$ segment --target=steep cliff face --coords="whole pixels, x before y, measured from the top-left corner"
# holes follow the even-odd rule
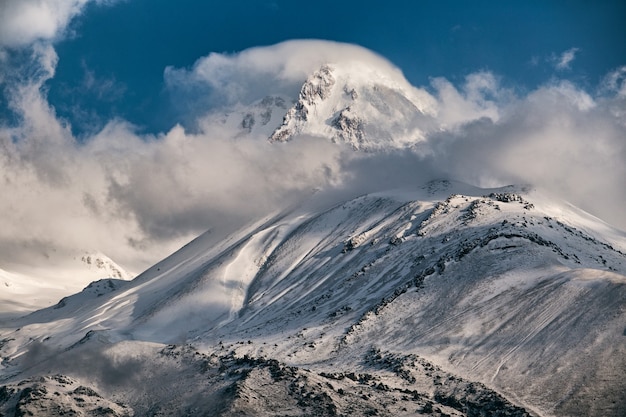
[[[308,78],[302,86],[297,101],[288,111],[284,117],[281,126],[276,129],[270,137],[270,141],[286,141],[290,139],[294,136],[302,133],[307,128],[307,122],[315,123],[319,123],[317,111],[318,104],[321,106],[323,102],[331,97],[333,88],[336,83],[331,66],[325,65]]]

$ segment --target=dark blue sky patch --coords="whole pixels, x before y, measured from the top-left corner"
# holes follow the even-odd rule
[[[127,119],[144,131],[155,132],[167,129],[175,123],[177,116],[164,89],[163,74],[165,67],[189,67],[199,58],[213,52],[237,52],[253,46],[269,45],[289,39],[313,38],[360,44],[386,57],[402,69],[410,82],[418,86],[427,86],[431,77],[444,77],[459,84],[465,75],[480,70],[492,71],[516,89],[531,89],[555,77],[565,77],[579,84],[593,88],[606,73],[626,62],[625,30],[626,3],[617,1],[584,2],[580,1],[433,1],[339,2],[323,0],[312,2],[238,0],[229,2],[128,0],[106,7],[91,4],[70,26],[75,35],[56,45],[60,59],[55,78],[49,82],[51,103],[60,115],[69,119],[78,134],[97,130],[107,120],[117,117]],[[572,48],[579,48],[569,68],[558,70],[554,67],[561,53]],[[90,75],[101,89],[86,88],[85,81]]]

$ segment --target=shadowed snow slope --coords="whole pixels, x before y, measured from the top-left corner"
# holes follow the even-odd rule
[[[17,381],[52,372],[66,374],[144,416],[158,410],[194,410],[217,415],[272,415],[281,410],[287,415],[338,415],[345,413],[391,415],[437,414],[437,410],[453,415],[529,415],[622,415],[626,407],[624,400],[626,363],[626,240],[622,233],[577,209],[537,191],[518,186],[488,190],[441,180],[415,189],[367,195],[320,210],[309,203],[246,227],[223,241],[206,234],[131,281],[100,281],[55,306],[3,324],[0,330],[1,378],[13,394],[0,398],[4,411],[18,394]],[[195,382],[183,389],[179,378]],[[144,379],[143,384],[133,384],[134,377]]]

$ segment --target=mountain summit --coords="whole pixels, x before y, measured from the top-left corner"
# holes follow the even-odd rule
[[[366,82],[331,65],[324,65],[305,81],[302,87],[296,103],[289,109],[281,124],[270,137],[270,141],[286,141],[300,134],[329,137],[335,142],[346,143],[356,149],[370,150],[385,147],[398,147],[417,142],[423,138],[422,129],[427,128],[432,121],[427,114],[429,104],[426,95],[419,96],[415,91],[408,91],[390,80],[379,76]]]
[[[424,139],[424,133],[433,129],[436,124],[434,119],[435,101],[428,93],[410,86],[401,76],[370,67],[364,62],[346,62],[338,64],[325,64],[311,74],[302,84],[297,97],[274,95],[267,96],[248,106],[238,105],[226,112],[226,116],[213,116],[212,123],[227,125],[239,131],[239,135],[251,134],[268,138],[270,142],[285,142],[302,135],[325,137],[337,143],[345,143],[355,149],[370,150],[401,148],[413,145]]]

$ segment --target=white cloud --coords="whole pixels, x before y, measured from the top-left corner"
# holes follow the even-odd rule
[[[68,142],[55,144],[26,138],[16,145],[0,132],[3,157],[0,161],[0,171],[5,173],[0,189],[4,197],[0,203],[0,210],[3,214],[0,236],[0,247],[32,246],[40,252],[30,256],[46,256],[55,251],[75,249],[103,251],[118,261],[138,270],[164,256],[206,229],[234,229],[259,216],[288,205],[315,188],[324,186],[340,176],[339,164],[341,148],[321,139],[302,141],[283,147],[252,140],[233,140],[205,135],[190,135],[178,126],[157,138],[136,135],[130,126],[122,122],[111,122],[102,132],[85,145]],[[3,264],[15,258],[14,251],[1,251]],[[42,239],[52,244],[32,245]]]
[[[403,88],[411,88],[399,69],[384,58],[364,48],[355,45],[319,40],[299,40],[283,42],[272,46],[251,48],[233,55],[214,53],[198,60],[190,70],[167,67],[164,73],[165,82],[173,96],[184,107],[186,103],[194,102],[193,108],[184,108],[189,112],[204,113],[210,108],[239,103],[248,104],[267,95],[279,95],[296,96],[303,81],[323,64],[332,63],[341,63],[342,68],[353,69],[370,77],[384,76],[391,78]]]
[[[71,256],[73,251],[102,251],[133,270],[140,270],[173,251],[206,229],[231,230],[259,215],[263,215],[339,177],[339,148],[327,141],[313,138],[288,147],[274,147],[265,141],[235,140],[213,134],[188,134],[180,126],[157,136],[137,134],[132,125],[120,120],[112,120],[99,132],[81,144],[76,141],[67,125],[57,118],[41,87],[53,75],[56,56],[52,47],[38,45],[32,62],[39,68],[36,75],[11,89],[10,103],[22,121],[17,127],[0,126],[0,193],[4,196],[0,201],[0,264],[5,267],[12,262],[33,264],[49,262],[49,256]]]
[[[89,0],[5,0],[0,3],[0,46],[18,47],[27,45],[38,40],[51,39],[57,36],[65,29],[71,18],[77,15]]]
[[[1,0],[0,5],[0,47],[23,47],[37,41],[48,40],[53,40],[63,35],[65,30],[71,19],[79,15],[87,3],[92,2],[100,4],[112,4],[121,0]]]
[[[625,229],[626,221],[622,208],[626,201],[626,190],[623,185],[626,174],[626,145],[623,134],[623,117],[609,111],[614,101],[603,99],[594,100],[585,92],[568,83],[560,83],[555,85],[546,85],[499,109],[501,116],[497,122],[487,119],[482,119],[466,125],[458,132],[444,132],[430,138],[431,145],[436,152],[433,158],[437,164],[445,167],[452,177],[483,185],[502,185],[508,183],[530,183],[544,188]]]
[[[619,97],[626,98],[626,66],[621,66],[608,74],[604,79],[601,86],[602,90],[610,94],[617,94]]]
[[[565,70],[570,69],[570,65],[576,57],[576,54],[581,50],[578,48],[571,48],[568,50],[564,51],[561,55],[557,56],[553,56],[552,59],[557,70]]]
[[[452,83],[443,78],[435,78],[431,82],[436,91],[438,102],[438,111],[437,118],[444,128],[448,128],[485,117],[493,121],[497,121],[499,117],[498,101],[504,100],[508,93],[500,87],[494,75],[485,71],[468,75],[460,92]]]
[[[446,176],[482,185],[522,182],[539,185],[626,229],[623,207],[626,203],[626,145],[623,137],[625,114],[613,110],[624,107],[623,68],[608,76],[604,96],[595,97],[569,82],[551,83],[519,97],[501,86],[493,74],[482,72],[469,75],[460,87],[444,79],[434,79],[433,116],[439,124],[416,149],[362,155],[323,139],[309,138],[279,145],[242,138],[236,140],[208,127],[193,135],[179,126],[158,135],[141,135],[127,122],[112,119],[102,130],[79,145],[48,103],[41,87],[54,73],[56,55],[50,46],[36,46],[32,60],[40,65],[37,75],[18,84],[11,91],[11,104],[22,117],[20,126],[0,128],[0,262],[19,261],[20,253],[31,260],[72,249],[101,250],[117,261],[136,270],[149,265],[204,230],[226,231],[290,204],[317,189],[329,189],[349,195]],[[166,69],[165,77],[173,91],[180,92],[179,100],[188,100],[194,91],[210,92],[208,107],[198,109],[194,117],[203,117],[210,106],[249,102],[270,93],[297,93],[304,78],[326,60],[339,60],[386,75],[399,84],[407,83],[402,74],[387,61],[362,48],[329,42],[308,41],[286,43],[230,55],[213,54],[198,61],[191,70]]]

